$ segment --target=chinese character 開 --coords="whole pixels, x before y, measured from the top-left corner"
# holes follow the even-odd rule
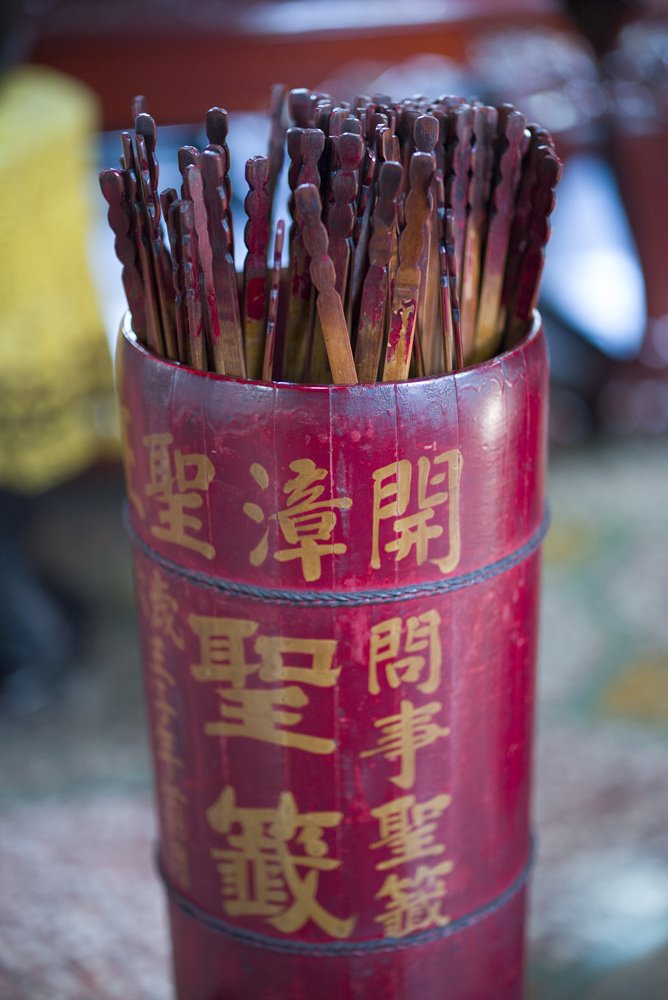
[[[410,459],[402,459],[375,470],[373,474],[373,506],[371,567],[377,570],[381,565],[381,528],[384,522],[391,522],[392,537],[382,545],[382,552],[393,553],[396,561],[404,560],[412,551],[419,567],[429,559],[444,574],[451,572],[459,562],[460,550],[459,521],[459,491],[462,463],[461,452],[456,449],[439,454],[432,460],[422,455],[417,462],[417,477]],[[438,507],[445,507],[448,528],[446,536],[447,548],[445,554],[429,557],[432,552],[431,543],[444,536],[444,527],[435,516]],[[413,488],[416,477],[417,489]]]

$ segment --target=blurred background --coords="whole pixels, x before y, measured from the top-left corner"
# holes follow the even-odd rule
[[[157,124],[162,187],[170,184],[179,145],[199,141],[205,109],[217,102],[231,113],[230,147],[237,172],[258,148],[271,83],[309,87],[347,98],[361,92],[457,94],[513,104],[553,132],[564,166],[540,299],[552,353],[550,496],[554,521],[546,543],[536,759],[535,815],[538,849],[529,927],[528,997],[538,1000],[661,1000],[668,996],[668,556],[668,4],[660,2],[517,0],[280,0],[255,3],[196,0],[3,0],[0,12],[0,756],[0,1000],[166,1000],[170,995],[168,945],[161,890],[151,865],[155,832],[128,546],[121,523],[123,492],[113,397],[112,355],[124,297],[96,171],[118,162],[120,130],[132,126],[131,97],[143,93]]]

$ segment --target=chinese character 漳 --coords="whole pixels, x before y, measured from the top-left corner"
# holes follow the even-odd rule
[[[432,717],[443,708],[440,702],[433,702],[426,705],[415,706],[408,700],[403,699],[400,704],[400,713],[376,720],[373,725],[382,731],[377,746],[360,754],[363,758],[381,753],[387,760],[400,760],[400,773],[389,779],[403,790],[413,787],[415,780],[415,758],[418,750],[434,743],[437,739],[449,735],[450,730],[435,723]]]
[[[442,651],[439,630],[441,619],[438,612],[433,609],[418,616],[410,616],[405,622],[398,616],[371,627],[369,663],[369,680],[368,689],[371,694],[378,694],[381,689],[378,671],[383,670],[386,682],[390,688],[397,689],[402,682],[416,684],[419,690],[430,695],[438,689],[441,673]]]
[[[196,680],[221,682],[228,686],[216,688],[220,698],[221,721],[207,722],[205,732],[210,735],[241,736],[321,754],[331,754],[335,748],[334,740],[301,732],[295,729],[303,719],[301,710],[310,703],[300,684],[323,688],[334,686],[342,669],[333,667],[337,640],[299,638],[260,635],[255,638],[253,650],[259,659],[248,659],[245,642],[256,636],[259,624],[251,620],[197,615],[191,614],[187,621],[200,642],[200,661],[191,665],[191,671]],[[257,680],[276,687],[246,686],[251,675]]]
[[[451,803],[451,795],[442,793],[423,803],[416,803],[415,795],[408,795],[371,810],[371,814],[379,821],[379,840],[369,846],[374,850],[386,848],[392,856],[377,863],[375,867],[379,871],[388,869],[407,862],[430,856],[438,856],[444,852],[445,847],[434,842],[437,820]]]
[[[299,930],[310,920],[331,937],[342,939],[350,937],[356,918],[342,919],[328,912],[317,900],[319,873],[339,869],[341,861],[328,856],[328,846],[324,838],[325,830],[339,827],[344,815],[338,811],[299,813],[294,796],[288,791],[281,792],[277,808],[242,808],[237,806],[234,788],[227,786],[207,813],[209,826],[227,838],[227,847],[211,851],[221,875],[223,906],[229,916],[259,916],[286,934]]]
[[[320,579],[322,570],[321,561],[325,556],[343,554],[347,547],[343,542],[332,543],[332,537],[337,521],[336,509],[350,509],[352,502],[350,498],[323,498],[325,487],[321,482],[327,478],[328,470],[317,467],[311,459],[300,459],[290,463],[289,468],[296,475],[284,484],[283,491],[286,495],[286,508],[270,515],[269,519],[277,522],[282,538],[287,545],[274,553],[274,558],[281,562],[300,559],[304,580],[310,582]],[[267,557],[269,530],[267,526],[260,541],[250,554],[250,563],[255,566],[261,565]],[[265,513],[259,505],[249,502],[244,504],[244,513],[252,520],[259,524],[265,521]],[[256,463],[251,468],[251,474],[263,491],[268,485],[268,477],[265,469]]]
[[[202,520],[191,512],[203,507],[202,493],[207,491],[214,477],[215,471],[213,464],[205,454],[184,453],[171,447],[174,439],[170,433],[148,435],[142,439],[149,452],[149,481],[145,488],[146,495],[155,499],[163,507],[158,513],[158,525],[151,525],[151,532],[158,539],[186,547],[211,560],[215,554],[215,549],[209,540],[200,538],[203,526]]]
[[[417,460],[417,477],[413,465],[408,459],[402,459],[378,469],[373,474],[373,510],[371,567],[380,569],[382,552],[394,554],[395,561],[400,561],[413,552],[418,566],[423,565],[428,559],[444,574],[451,572],[459,562],[460,552],[459,521],[459,491],[462,463],[461,451],[454,449],[437,455],[433,460],[423,455]],[[432,543],[444,535],[444,527],[442,514],[436,519],[437,508],[444,507],[447,516],[446,553],[433,556]],[[390,522],[389,539],[381,546],[381,532],[384,522]]]
[[[446,894],[445,876],[451,873],[453,866],[452,862],[446,860],[432,867],[421,865],[414,876],[402,878],[395,873],[388,875],[375,899],[388,899],[384,912],[373,919],[383,925],[385,937],[400,938],[434,926],[443,927],[450,923],[450,917],[441,912],[442,901]]]

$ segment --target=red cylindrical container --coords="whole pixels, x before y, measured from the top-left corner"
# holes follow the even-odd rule
[[[125,328],[118,345],[118,382],[124,431],[127,487],[160,823],[160,866],[169,896],[177,993],[180,1000],[514,1000],[522,995],[524,889],[530,861],[529,794],[541,543],[545,529],[544,492],[547,373],[545,340],[538,322],[517,349],[453,375],[395,384],[325,387],[261,384],[192,371],[148,354]]]

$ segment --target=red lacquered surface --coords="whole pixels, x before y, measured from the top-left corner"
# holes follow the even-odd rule
[[[340,387],[268,386],[195,373],[153,358],[124,335],[119,341],[119,390],[125,434],[130,527],[135,541],[137,588],[161,827],[160,863],[169,889],[178,997],[184,1000],[387,997],[391,1000],[517,1000],[521,995],[524,880],[530,860],[529,792],[540,545],[542,535],[547,366],[543,335],[538,325],[517,349],[474,369],[451,376],[395,385]]]

